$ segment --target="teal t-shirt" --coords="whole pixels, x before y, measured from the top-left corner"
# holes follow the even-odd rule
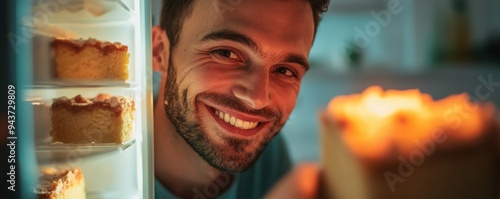
[[[281,134],[279,134],[273,138],[254,165],[246,171],[236,175],[232,183],[229,188],[217,198],[224,199],[260,199],[269,191],[271,187],[291,169],[291,163],[286,144]],[[193,199],[207,199],[212,198],[211,196],[217,193],[218,189],[222,189],[217,183],[212,185],[208,185],[204,190],[193,190]],[[160,199],[173,199],[178,198],[168,191],[159,181],[155,180],[155,198]],[[155,100],[159,89],[161,74],[157,72],[153,72],[153,80],[154,98]]]

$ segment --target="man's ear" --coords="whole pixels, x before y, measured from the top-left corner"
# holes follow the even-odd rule
[[[153,70],[160,72],[166,73],[169,64],[169,55],[170,43],[165,31],[158,26],[154,26],[152,29],[152,51],[153,55],[152,60],[153,66]]]

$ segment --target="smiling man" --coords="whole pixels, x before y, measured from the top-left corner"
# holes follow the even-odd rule
[[[302,79],[309,68],[308,58],[319,19],[319,15],[326,10],[329,0],[165,0],[161,17],[161,27],[153,27],[153,61],[154,69],[162,74],[155,109],[154,150],[156,183],[155,188],[156,198],[262,198],[272,185],[290,169],[290,160],[282,137],[278,133],[285,123],[295,106]]]

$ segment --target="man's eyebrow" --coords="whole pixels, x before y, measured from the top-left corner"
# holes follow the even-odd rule
[[[239,43],[244,45],[250,48],[256,52],[261,55],[263,55],[263,53],[258,45],[252,39],[245,35],[244,34],[229,30],[220,30],[218,31],[212,32],[204,36],[200,41],[203,42],[222,40],[227,40]],[[285,62],[295,63],[300,65],[303,66],[306,71],[308,71],[310,67],[306,58],[300,55],[294,54],[287,54],[282,61]]]
[[[228,30],[222,30],[218,31],[212,32],[204,36],[200,41],[203,42],[221,40],[227,40],[243,44],[244,45],[261,54],[261,50],[258,46],[252,39],[245,35],[234,31]]]
[[[295,63],[301,65],[303,68],[304,66],[305,71],[308,71],[310,67],[310,66],[306,58],[300,55],[292,54],[288,54],[283,61],[286,62]]]

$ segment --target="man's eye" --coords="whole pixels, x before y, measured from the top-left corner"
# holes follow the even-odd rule
[[[230,50],[222,49],[217,49],[219,50],[215,50],[211,52],[213,53],[217,56],[221,56],[228,59],[232,59],[234,60],[241,61],[241,60],[237,54]]]
[[[285,67],[279,67],[275,69],[275,72],[282,74],[289,77],[297,77],[295,73],[291,70]]]

